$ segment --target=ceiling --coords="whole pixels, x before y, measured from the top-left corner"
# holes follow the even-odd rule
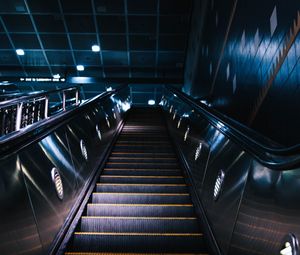
[[[74,76],[88,76],[106,78],[178,78],[182,79],[185,59],[185,52],[189,29],[189,23],[191,11],[191,0],[87,0],[83,1],[73,0],[0,0],[0,76],[31,76],[48,77],[59,73],[61,77]],[[24,49],[25,55],[20,57],[14,51],[19,48]],[[91,47],[95,44],[101,47],[100,52],[92,52]],[[81,72],[76,70],[76,65],[85,65],[85,70]]]

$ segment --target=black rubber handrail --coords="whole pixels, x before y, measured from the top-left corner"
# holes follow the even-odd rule
[[[15,152],[36,141],[41,139],[49,133],[61,126],[65,124],[72,118],[76,115],[79,115],[83,112],[93,104],[106,99],[112,96],[122,90],[128,87],[128,85],[123,85],[110,91],[106,91],[92,98],[87,100],[79,105],[75,107],[70,108],[65,111],[58,114],[53,115],[48,118],[35,123],[25,128],[18,131],[13,132],[0,138],[0,158],[5,157]]]
[[[290,147],[276,146],[277,147],[272,146],[267,142],[265,144],[258,140],[257,137],[253,138],[254,134],[259,137],[254,131],[232,119],[207,107],[200,104],[192,98],[174,87],[165,85],[165,88],[170,92],[175,95],[190,106],[204,117],[216,128],[225,135],[232,139],[253,155],[261,164],[275,170],[285,170],[299,166],[300,166],[300,145],[298,144]],[[268,141],[268,139],[261,136],[263,140]]]

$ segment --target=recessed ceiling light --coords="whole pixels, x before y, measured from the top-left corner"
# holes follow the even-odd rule
[[[155,100],[151,99],[149,100],[148,101],[148,105],[155,105]]]
[[[25,53],[23,49],[16,49],[16,51],[17,55],[21,56],[25,55]]]
[[[60,74],[57,74],[53,75],[53,78],[58,79],[60,78]]]
[[[78,71],[84,71],[84,66],[82,65],[77,65],[77,67],[76,67]]]
[[[96,45],[93,45],[92,47],[92,51],[95,52],[99,52],[100,50],[100,46]]]

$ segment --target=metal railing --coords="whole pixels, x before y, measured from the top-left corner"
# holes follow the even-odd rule
[[[0,102],[0,136],[6,135],[15,131],[17,131],[41,120],[46,119],[50,116],[58,112],[58,110],[63,111],[65,111],[71,106],[76,106],[80,104],[80,98],[79,87],[72,87],[42,92],[34,93],[27,95]],[[50,105],[50,97],[55,94],[59,94],[62,101],[59,103],[60,107],[55,111],[50,111],[49,107]]]
[[[222,133],[240,145],[244,149],[250,153],[263,165],[275,170],[284,170],[300,166],[300,144],[295,145],[290,147],[278,146],[269,143],[269,139],[257,134],[247,127],[209,108],[204,105],[201,105],[192,98],[175,88],[170,86],[165,86],[167,92],[170,92],[175,99],[185,103],[188,105],[203,117],[211,124]]]

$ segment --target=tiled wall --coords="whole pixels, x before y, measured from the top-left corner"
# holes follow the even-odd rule
[[[287,145],[300,142],[300,121],[297,116],[300,109],[300,65],[299,61],[300,53],[300,17],[298,13],[300,9],[300,2],[292,0],[265,0],[261,1],[255,0],[212,0],[201,2],[201,7],[194,9],[192,24],[193,28],[190,35],[189,45],[185,75],[185,91],[195,97],[209,97],[213,106],[222,112],[252,127],[261,133],[280,143]],[[204,21],[199,24],[194,20],[200,20],[203,15],[199,15],[206,10]],[[190,46],[194,44],[198,50]]]

